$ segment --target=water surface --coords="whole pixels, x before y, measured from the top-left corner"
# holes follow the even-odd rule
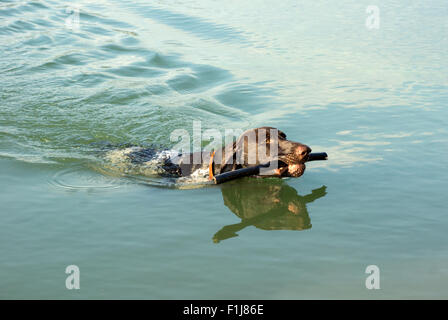
[[[74,3],[47,1],[0,1],[0,260],[0,298],[83,298],[210,299],[383,298],[448,298],[448,268],[446,194],[447,186],[448,128],[448,4],[444,1],[377,2],[381,20],[379,29],[366,29],[366,4],[355,1],[249,1],[130,1],[78,1]],[[193,121],[201,121],[202,130],[274,126],[286,132],[289,139],[308,144],[315,151],[327,151],[330,161],[310,164],[301,179],[242,180],[220,186],[190,189],[164,188],[162,183],[112,174],[103,167],[103,150],[112,147],[155,144],[171,147],[170,132],[180,128],[192,131]],[[65,267],[74,264],[81,269],[81,290],[65,289]],[[381,290],[365,289],[366,266],[377,265],[381,271]],[[68,25],[79,7],[79,30]]]

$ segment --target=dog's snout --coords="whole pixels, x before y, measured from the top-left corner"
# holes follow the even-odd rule
[[[296,151],[298,155],[303,157],[307,155],[313,151],[309,147],[305,145],[302,145],[298,147]]]

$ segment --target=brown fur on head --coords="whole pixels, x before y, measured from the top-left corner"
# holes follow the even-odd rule
[[[272,127],[261,127],[245,131],[234,143],[228,145],[221,150],[220,160],[218,163],[220,173],[246,167],[254,166],[271,161],[278,161],[278,168],[274,175],[279,176],[284,176],[299,177],[305,172],[305,163],[311,150],[308,146],[300,143],[287,140],[284,132]]]

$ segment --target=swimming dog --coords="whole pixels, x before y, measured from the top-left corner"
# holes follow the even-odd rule
[[[233,142],[213,152],[202,151],[182,154],[172,150],[157,150],[153,148],[132,147],[121,151],[120,155],[128,159],[128,163],[141,167],[140,172],[144,173],[141,168],[152,168],[150,173],[156,173],[163,176],[178,177],[207,177],[211,179],[217,174],[258,165],[263,163],[275,161],[277,165],[274,167],[266,168],[260,176],[279,177],[300,177],[306,169],[305,163],[312,150],[307,145],[287,139],[284,132],[272,127],[260,127],[245,131]],[[110,153],[109,159],[116,163],[116,154]]]

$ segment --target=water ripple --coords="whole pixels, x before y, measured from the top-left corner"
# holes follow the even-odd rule
[[[70,191],[83,191],[94,192],[107,191],[107,190],[119,188],[124,185],[124,181],[121,179],[117,179],[110,176],[106,176],[94,171],[87,169],[81,165],[73,165],[61,170],[54,175],[49,182],[54,186],[60,188]]]

